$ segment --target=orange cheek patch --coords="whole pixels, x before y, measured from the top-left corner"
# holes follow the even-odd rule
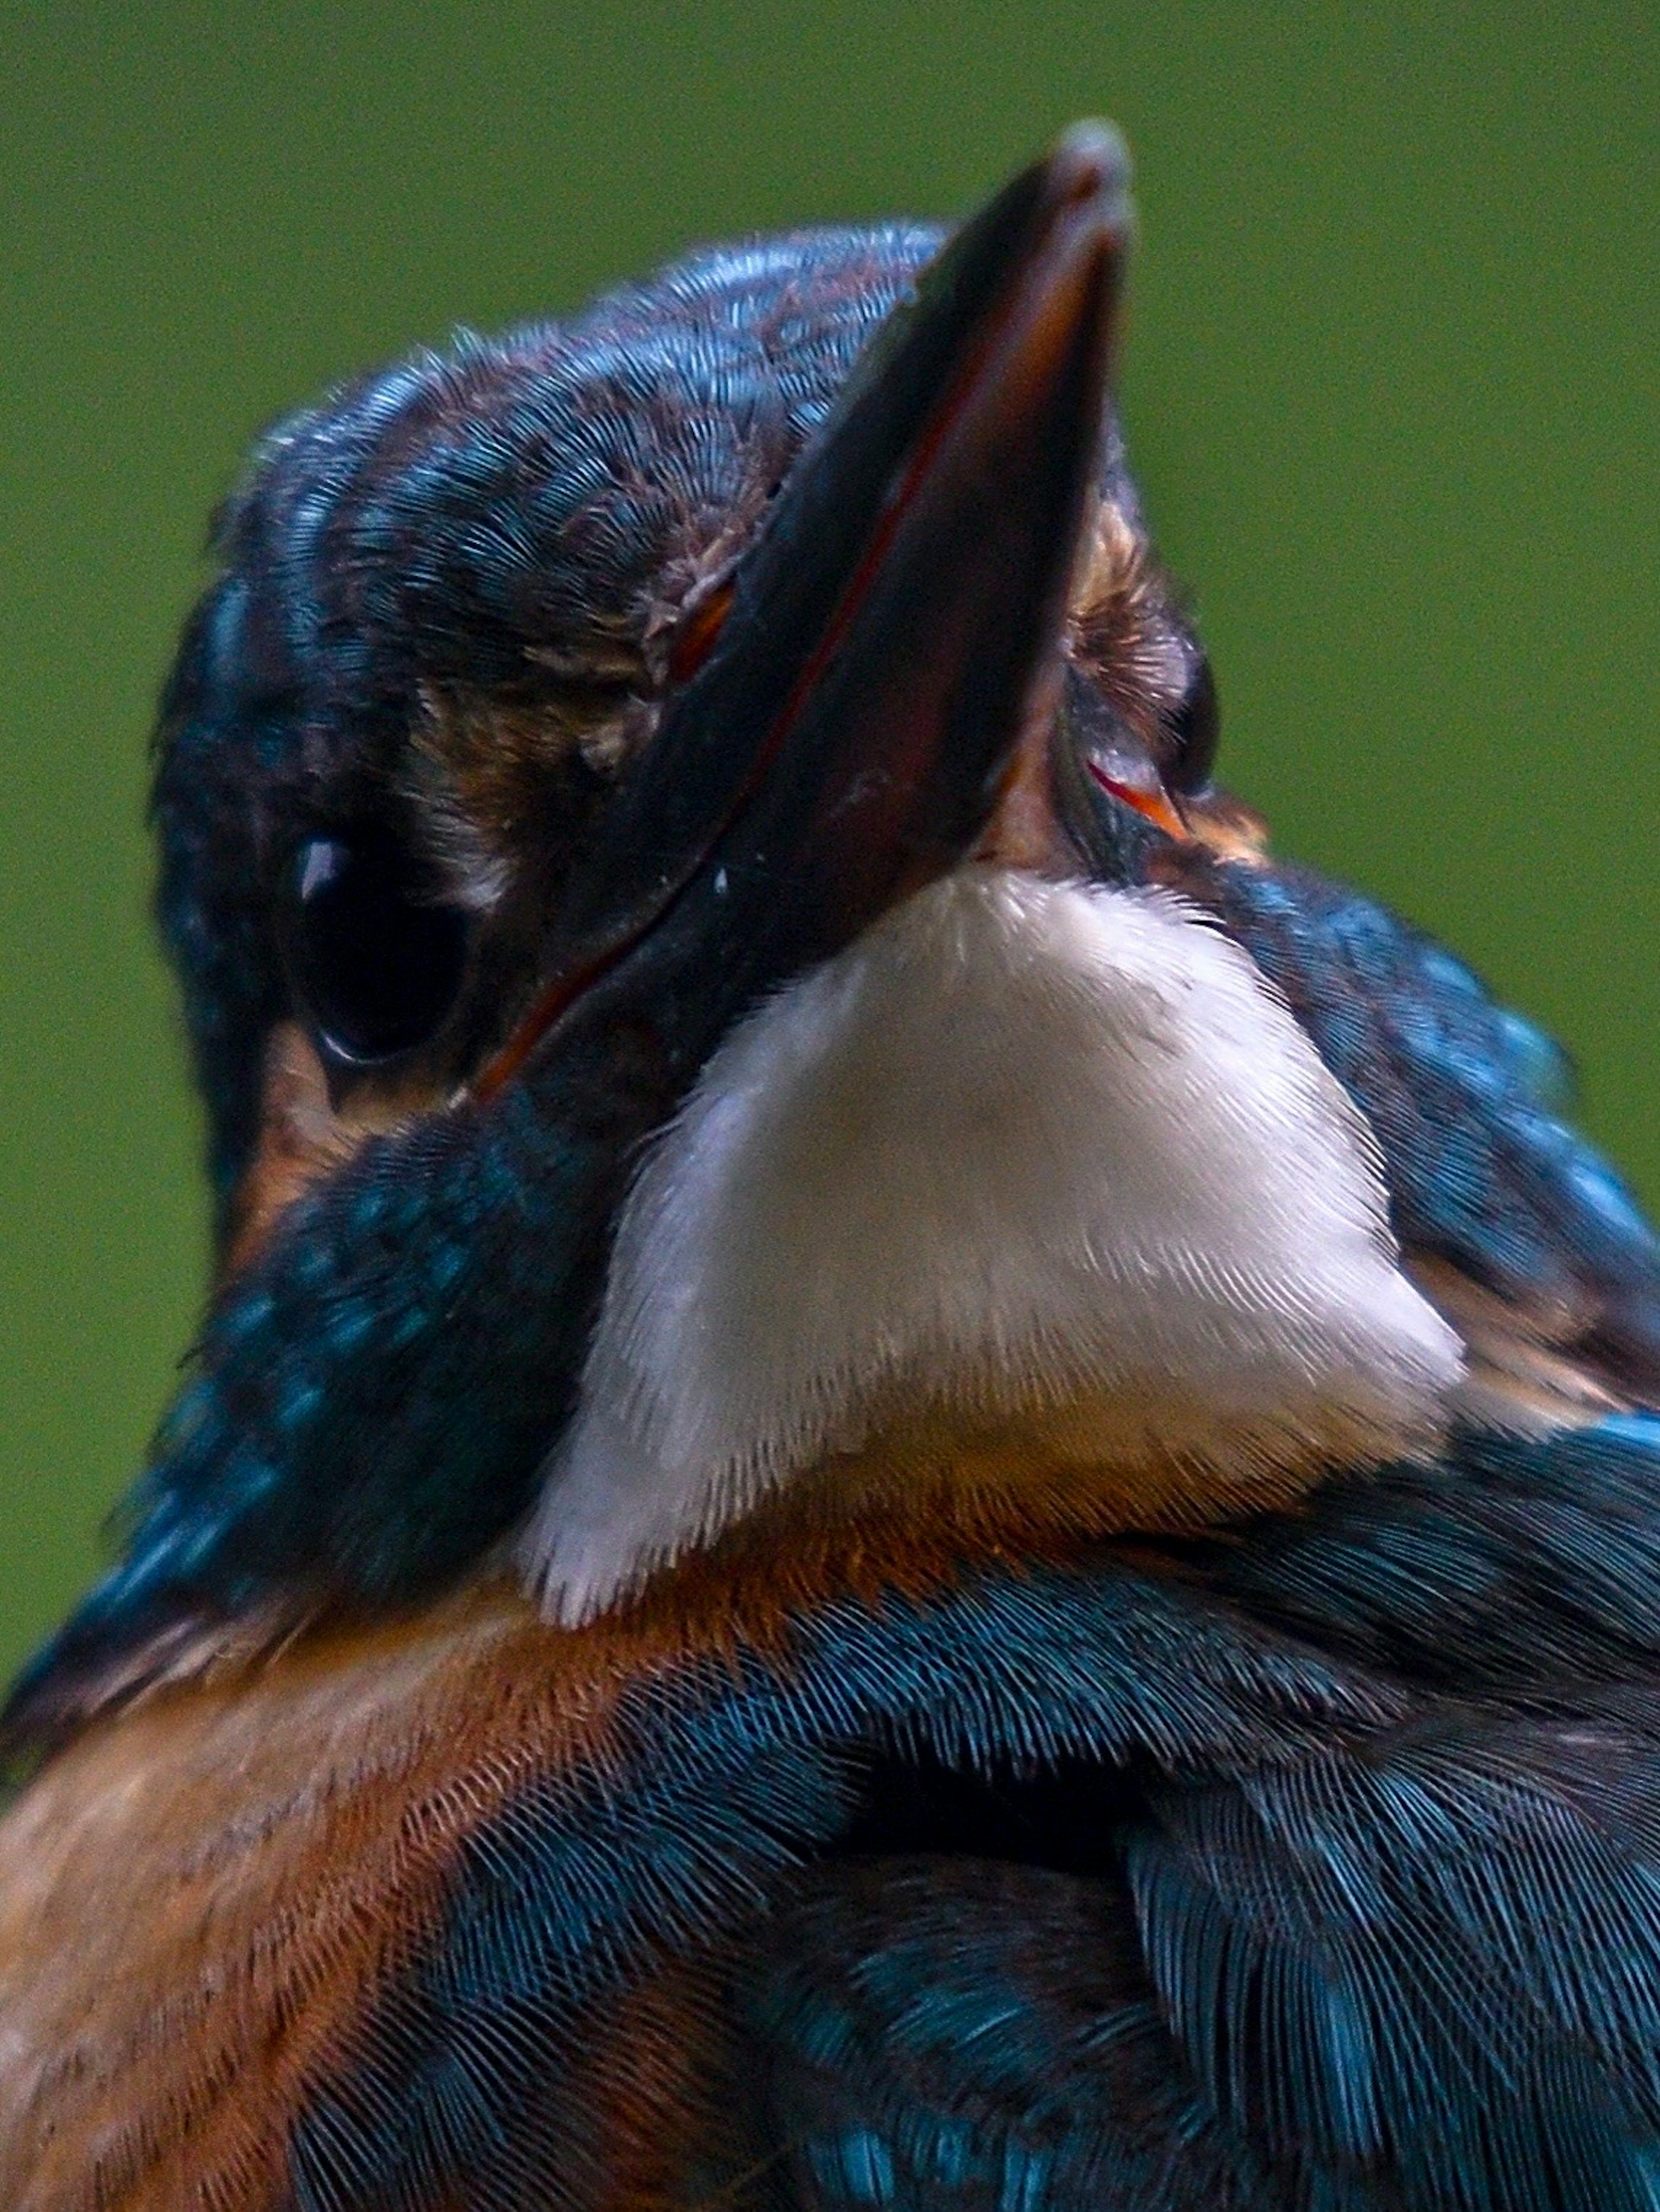
[[[264,1245],[276,1221],[311,1184],[350,1158],[354,1148],[333,1115],[321,1062],[301,1027],[287,1022],[274,1029],[267,1047],[258,1146],[234,1194],[230,1233],[220,1267],[221,1279],[238,1273]]]
[[[221,1283],[240,1273],[262,1249],[278,1221],[299,1196],[347,1163],[368,1136],[393,1129],[423,1111],[435,1110],[442,1102],[431,1090],[394,1090],[361,1083],[339,1108],[331,1101],[322,1061],[301,1026],[287,1021],[273,1029],[266,1049],[258,1141],[232,1202],[229,1237],[218,1268]]]

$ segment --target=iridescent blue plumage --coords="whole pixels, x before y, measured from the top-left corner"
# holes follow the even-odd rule
[[[802,1865],[881,1843],[884,1861],[909,1841],[970,1856],[989,1839],[1000,1801],[1031,1803],[1032,1851],[1111,1876],[1121,1844],[1085,1778],[1101,1765],[1218,1774],[1317,1753],[1338,1729],[1374,1728],[1402,1710],[1398,1692],[1335,1670],[1313,1652],[1274,1644],[1244,1621],[1103,1558],[1098,1572],[982,1579],[943,1603],[832,1607],[803,1621],[781,1660],[703,1668],[629,1698],[619,1769],[576,1793],[559,1782],[527,1787],[461,1863],[441,1932],[365,2027],[363,2066],[325,2093],[301,2125],[295,2156],[317,2203],[424,2204],[498,2157],[513,2184],[480,2203],[530,2203],[580,2151],[587,2109],[562,2086],[605,2001],[655,1968],[689,1954],[742,1981],[746,1931],[794,1893]],[[975,1784],[953,1834],[895,1835],[891,1785],[872,1774],[881,1759],[929,1763]],[[739,2060],[745,2087],[684,2118],[695,2139],[730,2115],[730,2097],[747,2094],[765,2045]],[[347,2191],[330,2195],[331,2171],[353,2176]],[[1073,1962],[1056,1956],[1050,1967],[1064,1984]]]
[[[161,836],[161,921],[182,977],[210,1121],[213,1170],[227,1206],[248,1165],[260,1111],[261,1045],[289,992],[272,915],[294,821],[337,822],[395,802],[396,759],[424,696],[447,684],[557,701],[592,661],[614,687],[620,662],[647,688],[644,659],[655,607],[708,539],[764,506],[872,330],[938,239],[916,228],[812,234],[693,259],[578,319],[392,370],[271,433],[247,487],[222,518],[216,543],[227,572],[196,615],[164,701],[155,812]],[[733,953],[699,956],[733,995],[702,994],[680,1067],[655,1066],[613,1035],[565,1054],[494,1111],[371,1141],[340,1178],[300,1206],[265,1256],[208,1318],[194,1375],[161,1430],[152,1465],[127,1506],[125,1555],[40,1666],[94,1665],[106,1645],[152,1642],[162,1664],[181,1615],[229,1614],[267,1599],[406,1601],[466,1568],[524,1512],[546,1442],[567,1412],[622,1174],[739,1000],[769,981],[754,928],[733,917]],[[562,869],[604,786],[577,757],[544,771],[538,866]]]
[[[532,1784],[461,1862],[442,1932],[365,2024],[362,2064],[322,2095],[295,2142],[314,2205],[428,2205],[462,2174],[501,2173],[476,2202],[519,2205],[602,2151],[568,2079],[607,2002],[690,1957],[714,2032],[703,2096],[678,2118],[708,2198],[822,2206],[1116,2203],[1498,2208],[1646,2204],[1660,2151],[1660,1585],[1656,1571],[1660,1421],[1645,1417],[1547,1443],[1473,1443],[1444,1464],[1331,1486],[1313,1516],[1240,1532],[1174,1583],[1104,1549],[1079,1571],[984,1578],[931,1604],[835,1607],[802,1622],[780,1661],[711,1668],[630,1700],[621,1766],[589,1794]],[[935,1776],[908,1799],[896,1769]]]
[[[1395,1223],[1408,1247],[1444,1259],[1522,1309],[1564,1316],[1574,1349],[1644,1395],[1660,1388],[1660,1241],[1613,1170],[1563,1117],[1561,1055],[1529,1023],[1493,1002],[1471,971],[1433,940],[1363,895],[1298,868],[1232,866],[1216,870],[1213,891],[1219,911],[1298,1013],[1324,1059],[1364,1110],[1386,1157]]]
[[[154,812],[161,842],[160,921],[181,980],[210,1122],[211,1167],[222,1209],[248,1160],[259,1115],[258,1041],[284,1005],[285,987],[271,930],[274,847],[295,811],[386,806],[387,772],[404,745],[424,686],[557,698],[563,683],[637,681],[653,631],[711,538],[755,515],[824,416],[860,347],[940,240],[934,228],[895,226],[807,233],[689,257],[656,282],[619,290],[569,323],[538,325],[499,340],[469,339],[360,380],[270,432],[216,526],[213,551],[223,572],[194,615],[163,699]],[[578,759],[551,767],[539,811],[550,866],[565,866],[600,784]]]
[[[1116,142],[1085,131],[1012,185],[919,283],[932,230],[826,231],[697,256],[574,319],[393,368],[273,432],[219,526],[218,563],[164,701],[156,794],[162,928],[180,971],[210,1126],[222,1272],[190,1374],[130,1506],[119,1560],[13,1693],[10,1741],[40,1766],[0,1826],[0,2197],[40,2212],[209,2203],[222,2212],[1621,2212],[1660,2199],[1660,1245],[1615,1176],[1570,1126],[1555,1051],[1438,945],[1365,896],[1274,859],[1209,780],[1215,697],[1200,647],[1148,544],[1104,389],[1126,211]],[[952,878],[1035,883],[1076,934],[1129,914],[1209,954],[1091,1000],[1124,1111],[1075,1134],[1162,1230],[1193,1211],[1221,1236],[1176,1247],[1191,1296],[1250,1276],[1252,1203],[1146,1116],[1173,1046],[1150,1012],[1227,972],[1200,1074],[1256,1129],[1261,1088],[1359,1198],[1309,1218],[1429,1349],[1397,1431],[1356,1352],[1277,1489],[1215,1491],[1208,1420],[1254,1474],[1289,1444],[1171,1355],[1088,1396],[1060,1345],[1023,1340],[1030,1395],[961,1424],[952,1373],[906,1373],[868,1425],[639,1554],[593,1608],[560,1613],[531,1535],[544,1510],[606,1531],[559,1453],[608,1371],[643,1397],[643,1326],[597,1366],[642,1152],[663,1162],[727,1050]],[[812,1034],[802,1020],[696,1123],[717,1143]],[[770,1285],[823,1290],[821,1221],[783,1210],[795,1237]],[[1158,1237],[1092,1255],[1100,1285],[1161,1282]],[[1145,1434],[1190,1478],[1164,1512],[1134,1486]],[[1004,1001],[1078,984],[1030,935]],[[599,1406],[602,1477],[639,1485],[627,1424]],[[1329,1255],[1302,1246],[1258,1302],[1274,1321]],[[895,1064],[866,1037],[835,1144]],[[772,1311],[733,1298],[739,1349],[767,1346]],[[1095,1454],[1058,1451],[1057,1395]],[[714,1334],[690,1273],[667,1288]],[[1018,1218],[961,1190],[971,1223]]]

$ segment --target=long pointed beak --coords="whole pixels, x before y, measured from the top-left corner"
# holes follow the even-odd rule
[[[1067,595],[1101,441],[1113,324],[1130,227],[1128,157],[1116,133],[1085,125],[1013,181],[949,246],[878,335],[824,430],[785,483],[763,534],[739,567],[719,631],[605,820],[555,934],[549,984],[477,1089],[488,1099],[585,1003],[649,1008],[676,1061],[702,1057],[739,1003],[849,942],[890,906],[970,853],[998,801],[1024,737],[1052,713]]]
[[[1066,601],[1101,434],[1111,319],[1128,233],[1127,161],[1114,136],[1079,129],[1014,183],[939,258],[908,310],[891,319],[737,573],[726,621],[605,819],[551,944],[548,987],[476,1091],[480,1105],[386,1139],[343,1170],[209,1317],[198,1364],[138,1492],[125,1557],[21,1679],[0,1718],[0,1749],[24,1745],[163,1678],[203,1628],[283,1599],[380,1602],[435,1586],[475,1559],[525,1510],[550,1437],[568,1413],[604,1270],[606,1238],[638,1140],[660,1123],[731,1023],[762,993],[848,943],[897,900],[973,852],[1031,735],[1052,712]],[[487,1103],[522,1070],[514,1113],[491,1116]],[[323,1307],[352,1318],[352,1329],[311,1327]],[[643,1024],[659,1049],[643,1060],[634,1043]]]

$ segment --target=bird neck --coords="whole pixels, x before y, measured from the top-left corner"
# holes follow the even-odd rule
[[[842,1524],[952,1532],[956,1549],[1016,1547],[1045,1529],[1101,1533],[1189,1528],[1291,1498],[1334,1466],[1374,1463],[1431,1446],[1461,1370],[1457,1340],[1400,1272],[1371,1138],[1279,998],[1215,925],[1162,892],[1067,884],[976,865],[916,895],[849,949],[758,1008],[721,1048],[638,1174],[622,1216],[577,1413],[550,1464],[520,1559],[554,1617],[583,1620],[685,1555],[775,1512],[781,1563]]]

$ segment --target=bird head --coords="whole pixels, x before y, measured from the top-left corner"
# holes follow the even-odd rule
[[[1432,1438],[1459,1369],[1456,1341],[1399,1271],[1373,1143],[1283,1001],[1217,920],[1182,894],[1182,852],[1251,857],[1255,825],[1211,787],[1217,708],[1207,661],[1148,540],[1108,392],[1129,217],[1125,156],[1110,132],[1074,131],[947,243],[922,228],[812,232],[696,255],[563,325],[456,346],[356,384],[270,434],[217,527],[218,575],[191,623],[164,702],[156,788],[162,927],[180,974],[208,1113],[219,1226],[217,1288],[193,1370],[134,1501],[123,1559],[24,1683],[14,1715],[86,1709],[332,1607],[404,1603],[483,1567],[517,1572],[554,1618],[577,1623],[735,1545],[781,1586],[936,1540],[948,1550],[1208,1523]]]
[[[852,896],[852,875],[933,845],[950,866],[977,847],[1000,781],[1031,797],[1050,776],[1040,743],[1016,761],[1012,732],[1047,738],[1061,711],[1085,726],[1100,776],[1170,828],[1167,788],[1197,789],[1215,748],[1209,670],[1144,533],[1104,383],[1130,224],[1122,151],[1092,135],[1073,140],[915,291],[943,240],[922,227],[807,233],[697,255],[560,325],[457,347],[355,384],[268,435],[215,533],[222,574],[195,613],[163,705],[156,794],[162,925],[182,979],[210,1115],[223,1272],[243,1265],[295,1191],[367,1133],[506,1083],[611,939],[648,936],[745,807],[781,805],[797,757],[830,765],[825,686],[844,686],[869,757],[836,765],[842,790],[910,787],[915,818],[844,830],[833,853],[804,811],[764,866],[775,881]],[[978,702],[985,734],[976,755],[942,726],[951,688]],[[1041,864],[1075,872],[1090,808]],[[854,613],[893,632],[867,651],[848,634]],[[831,932],[849,942],[889,896]]]

